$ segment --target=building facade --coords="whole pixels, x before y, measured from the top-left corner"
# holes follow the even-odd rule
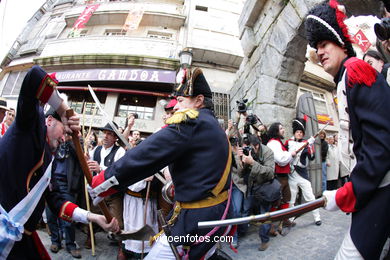
[[[23,78],[29,68],[36,64],[41,65],[47,72],[56,72],[60,92],[66,93],[71,107],[82,116],[82,121],[86,126],[99,127],[104,125],[107,120],[95,107],[93,100],[87,89],[88,85],[92,86],[109,117],[108,120],[114,120],[121,127],[125,127],[126,115],[130,112],[136,112],[139,116],[133,129],[138,130],[145,135],[152,133],[162,125],[163,103],[167,100],[175,82],[176,72],[180,65],[178,54],[184,48],[192,49],[193,57],[192,65],[202,68],[212,90],[216,114],[222,123],[226,124],[229,114],[229,90],[233,84],[236,72],[243,58],[243,54],[239,39],[237,24],[244,1],[236,0],[219,0],[215,1],[195,0],[124,0],[120,1],[100,0],[48,0],[33,16],[1,64],[2,71],[0,75],[0,96],[5,97],[15,106]]]

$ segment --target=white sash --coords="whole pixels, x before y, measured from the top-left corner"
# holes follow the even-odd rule
[[[22,201],[21,200],[8,214],[0,204],[0,259],[6,259],[16,241],[20,241],[22,238],[24,230],[24,225],[30,217],[37,205],[41,198],[43,193],[46,189],[50,182],[51,176],[52,160],[44,174],[38,182]]]

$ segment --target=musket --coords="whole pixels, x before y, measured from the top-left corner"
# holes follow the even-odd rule
[[[129,149],[133,148],[131,146],[124,136],[123,136],[112,122],[112,120],[109,120],[109,116],[108,115],[103,108],[100,102],[93,89],[89,84],[88,87],[90,94],[91,92],[92,97],[94,100],[96,105],[105,118],[108,123],[121,141],[123,142],[128,149]],[[165,185],[166,183],[165,179],[162,178],[159,174],[155,174],[154,176]]]
[[[278,221],[300,215],[318,208],[325,206],[326,202],[325,196],[323,197],[310,202],[309,202],[293,207],[272,212],[268,212],[263,214],[257,215],[253,215],[245,217],[229,219],[222,220],[210,221],[198,222],[198,228],[213,228],[219,226],[223,227],[224,226],[234,225],[241,224],[245,224],[253,221],[262,222],[260,223]]]
[[[308,146],[308,142],[305,142],[300,148],[295,151],[296,155],[298,153],[306,147]],[[313,138],[316,138],[319,134],[319,133],[325,129],[329,124],[330,123],[328,120],[327,124],[314,135]]]

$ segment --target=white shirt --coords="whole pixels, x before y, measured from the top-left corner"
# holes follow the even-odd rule
[[[107,169],[107,166],[104,165],[104,161],[106,157],[111,151],[114,146],[113,144],[112,146],[106,149],[103,145],[100,154],[101,159],[100,162],[100,166],[101,170],[103,170]],[[114,162],[120,159],[126,152],[122,147],[118,147],[120,148],[116,151],[114,158]],[[91,160],[93,160],[95,151],[97,147],[96,146],[89,154]]]
[[[280,166],[285,166],[290,163],[291,160],[293,159],[291,153],[287,151],[283,151],[282,148],[281,144],[279,141],[275,140],[271,140],[267,143],[267,147],[268,147],[272,150],[274,154],[274,158],[275,162],[276,163]]]

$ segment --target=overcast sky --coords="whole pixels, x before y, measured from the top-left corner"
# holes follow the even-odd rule
[[[33,15],[42,5],[46,0],[0,0],[0,63],[6,54],[9,50],[19,34],[21,33],[27,22]]]

